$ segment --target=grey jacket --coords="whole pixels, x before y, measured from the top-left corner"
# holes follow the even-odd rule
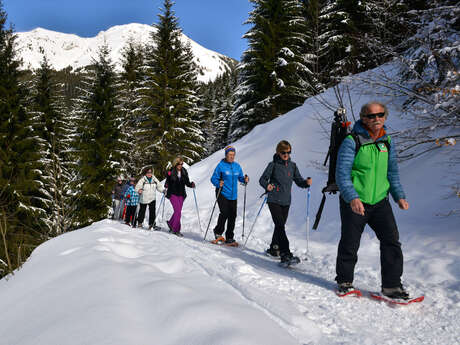
[[[268,197],[267,202],[275,203],[284,206],[290,205],[291,201],[291,190],[293,180],[300,188],[307,188],[308,186],[307,182],[301,175],[295,163],[290,160],[284,161],[276,154],[275,154],[272,162],[269,163],[259,180],[259,184],[266,190],[269,184],[272,184],[276,187],[270,192],[268,192]]]

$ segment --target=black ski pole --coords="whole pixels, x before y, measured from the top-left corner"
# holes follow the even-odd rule
[[[245,236],[244,237],[245,221],[245,217],[246,201],[246,196],[247,184],[245,181],[244,188],[244,197],[243,214],[243,223],[242,236],[243,241]],[[245,177],[247,176],[246,174]]]
[[[220,186],[218,190],[218,191],[215,202],[214,203],[210,217],[206,231],[204,236],[204,240],[205,242],[206,238],[209,228],[212,218],[215,208],[216,205],[222,189],[222,186]],[[222,181],[222,174],[221,177],[220,181]]]

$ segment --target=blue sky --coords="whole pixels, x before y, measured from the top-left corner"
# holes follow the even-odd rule
[[[16,31],[29,31],[39,26],[51,30],[75,34],[85,37],[95,36],[100,31],[115,25],[125,24],[134,22],[139,23],[150,24],[157,22],[159,10],[164,0],[3,0],[4,7],[8,14],[8,21],[13,23]],[[241,38],[249,27],[243,24],[247,19],[252,7],[248,0],[176,0],[173,8],[185,34],[205,47],[239,60],[242,53],[247,47],[247,41]]]

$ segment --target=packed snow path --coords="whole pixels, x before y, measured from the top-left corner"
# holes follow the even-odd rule
[[[18,345],[35,344],[226,344],[456,344],[459,338],[459,318],[460,292],[429,286],[424,303],[404,307],[394,307],[366,298],[338,298],[333,292],[335,285],[332,280],[334,268],[334,254],[316,255],[293,269],[281,269],[275,261],[263,254],[263,243],[257,240],[245,250],[214,245],[203,242],[201,233],[186,232],[183,239],[162,231],[134,230],[120,223],[107,220],[48,241],[37,249],[24,267],[8,280],[0,281],[2,319],[0,323],[0,337],[4,344]],[[366,291],[376,287],[377,272],[361,272],[358,277],[359,287]]]

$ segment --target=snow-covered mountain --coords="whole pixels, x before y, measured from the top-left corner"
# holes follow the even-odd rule
[[[414,345],[427,344],[457,344],[460,337],[460,256],[459,217],[449,212],[458,206],[458,197],[450,190],[458,175],[454,162],[460,155],[460,145],[444,147],[400,164],[401,179],[410,205],[409,211],[402,211],[391,201],[398,225],[405,260],[403,282],[412,295],[425,294],[425,302],[407,307],[394,307],[366,298],[338,298],[334,292],[335,262],[340,232],[340,221],[337,195],[328,197],[319,229],[311,233],[307,254],[306,217],[306,191],[294,186],[287,227],[291,250],[305,260],[293,270],[279,268],[277,262],[262,253],[271,241],[273,224],[268,208],[263,207],[246,249],[219,247],[203,242],[203,233],[208,223],[215,198],[214,189],[209,180],[213,170],[224,154],[218,152],[190,167],[189,174],[197,186],[196,193],[201,222],[201,230],[192,190],[185,201],[182,216],[183,239],[163,231],[153,232],[130,228],[118,222],[104,220],[83,229],[62,235],[39,246],[20,270],[0,283],[0,338],[4,344],[26,345],[39,344],[168,344],[172,345],[301,344],[317,345],[350,344]],[[314,218],[327,177],[327,170],[321,167],[329,145],[328,133],[333,110],[337,106],[336,93],[331,89],[283,116],[257,127],[235,143],[237,160],[251,180],[247,187],[246,237],[262,202],[258,179],[273,155],[277,143],[284,139],[292,144],[292,157],[304,177],[311,176],[313,180],[310,218]],[[362,238],[354,284],[365,293],[380,290],[379,242],[367,226]],[[407,126],[406,120],[397,116],[401,104],[381,89],[354,81],[345,84],[351,95],[343,99],[349,112],[374,98],[388,103],[390,113],[387,123],[390,132]],[[243,187],[239,187],[238,215],[235,232],[238,242],[242,239]],[[165,216],[157,220],[162,227],[173,211],[166,200]],[[382,71],[391,77],[398,69],[388,65],[368,73]],[[218,218],[215,212],[207,239]]]
[[[130,40],[136,43],[145,44],[151,40],[150,35],[156,29],[149,25],[133,23],[124,25],[115,26],[105,31],[101,31],[96,37],[85,38],[72,34],[62,33],[39,28],[26,32],[17,32],[17,41],[19,54],[24,62],[23,68],[34,69],[39,67],[43,57],[41,50],[43,49],[50,63],[55,69],[59,70],[70,66],[74,68],[84,67],[92,63],[97,54],[99,47],[105,43],[109,46],[111,52],[110,56],[119,70],[123,49]],[[230,58],[205,48],[184,35],[182,35],[183,42],[189,42],[200,70],[198,79],[205,82],[212,80],[229,68],[228,63]]]

